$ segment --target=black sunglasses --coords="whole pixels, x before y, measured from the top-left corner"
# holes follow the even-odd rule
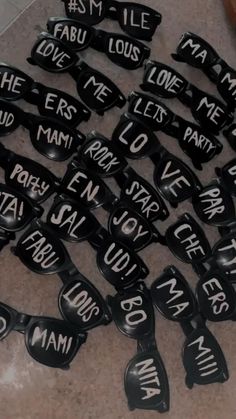
[[[235,284],[236,280],[236,236],[235,225],[232,225],[229,233],[225,235],[213,246],[212,253],[213,257],[211,261],[212,267],[217,269],[225,274],[228,280]]]
[[[235,197],[236,195],[236,159],[232,159],[221,168],[217,167],[218,168],[215,168],[216,175],[220,178],[220,181],[224,187],[230,194],[231,196]]]
[[[140,42],[122,34],[112,33],[99,29],[95,29],[89,26],[84,25],[77,21],[63,18],[59,18],[50,18],[47,24],[48,31],[54,36],[62,41],[73,51],[79,51],[86,48],[91,47],[100,52],[104,52],[109,59],[114,63],[128,70],[134,70],[142,66],[145,59],[149,58],[150,54],[150,48]],[[71,36],[71,29],[76,32],[75,39]]]
[[[33,160],[17,154],[7,149],[0,142],[0,166],[4,169],[5,175],[5,181],[7,185],[22,193],[37,203],[41,203],[58,190],[60,183],[59,179],[51,172],[47,168]]]
[[[187,32],[182,35],[179,43],[177,47],[177,53],[171,55],[176,61],[185,62],[190,65],[197,68],[202,69],[209,79],[215,83],[220,94],[225,101],[230,107],[231,109],[235,109],[236,105],[236,93],[235,89],[236,79],[236,71],[227,64],[224,60],[219,57],[218,53],[214,50],[210,44],[200,37],[190,32]]]
[[[80,122],[89,120],[91,113],[88,108],[75,98],[64,92],[44,85],[35,81],[25,73],[18,69],[5,63],[0,63],[0,97],[7,100],[13,101],[21,99],[24,99],[28,102],[37,106],[39,113],[43,116],[55,118],[73,127],[77,126]]]
[[[233,120],[233,116],[228,107],[214,96],[211,95],[199,89],[187,81],[180,73],[168,66],[159,62],[153,61],[148,61],[145,65],[145,70],[143,80],[143,82],[140,87],[145,91],[148,91],[158,96],[165,98],[177,98],[184,104],[190,107],[193,116],[200,125],[210,132],[218,133],[223,127],[230,124]]]
[[[76,355],[80,347],[86,340],[87,334],[75,329],[66,321],[53,318],[40,316],[33,316],[23,313],[17,312],[16,310],[1,302],[0,305],[0,326],[1,324],[0,339],[2,340],[7,337],[10,332],[14,330],[24,334],[25,338],[25,345],[30,356],[38,362],[47,366],[57,368],[68,369],[69,365]]]
[[[115,0],[100,0],[98,3],[90,0],[62,0],[65,4],[66,15],[70,18],[76,19],[90,25],[94,25],[100,23],[105,18],[110,18],[118,21],[123,31],[124,31],[133,37],[149,41],[151,41],[153,35],[157,27],[161,22],[162,18],[161,14],[147,6],[141,4],[129,2],[119,2]]]
[[[140,119],[143,123],[147,125],[154,131],[159,130],[177,139],[181,148],[191,159],[195,168],[202,171],[202,163],[206,163],[221,152],[223,147],[221,143],[212,135],[205,132],[202,128],[195,124],[184,119],[178,115],[175,115],[171,110],[156,99],[151,96],[137,92],[131,92],[128,99],[129,101],[129,106],[128,111],[133,115]]]
[[[80,61],[77,65],[78,60],[78,56],[62,42],[58,39],[47,33],[43,32],[39,36],[31,52],[31,57],[27,59],[30,64],[37,65],[47,71],[57,73],[69,72],[77,84],[77,90],[80,97],[85,104],[92,110],[101,115],[106,111],[114,106],[123,107],[126,101],[125,97],[112,81],[100,72],[90,67],[84,62]]]
[[[78,146],[85,140],[85,136],[79,131],[71,128],[59,121],[25,112],[14,104],[3,99],[0,99],[0,136],[8,134],[16,130],[20,125],[22,125],[29,130],[32,144],[39,153],[50,159],[57,161],[63,161],[68,159],[76,151]]]

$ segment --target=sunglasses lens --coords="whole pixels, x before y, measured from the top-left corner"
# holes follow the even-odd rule
[[[139,251],[148,245],[152,239],[152,231],[151,227],[146,219],[139,215],[139,213],[132,209],[126,206],[119,206],[112,212],[109,218],[108,228],[111,235],[118,241],[119,241],[135,251]]]
[[[182,322],[180,321],[190,320],[196,315],[197,311],[197,303],[195,298],[187,282],[180,272],[175,268],[171,267],[164,272],[156,281],[154,281],[151,287],[151,294],[153,302],[155,306],[167,319]]]
[[[7,231],[18,231],[24,228],[31,220],[37,216],[33,206],[32,206],[31,202],[22,195],[13,189],[3,184],[0,184],[0,227]]]
[[[233,286],[223,274],[218,272],[210,272],[202,279],[198,282],[197,287],[197,296],[201,312],[208,320],[217,322],[227,320],[231,318],[235,315],[236,307],[236,295]]]
[[[214,261],[219,269],[227,275],[228,280],[233,281],[231,282],[236,282],[236,236],[235,231],[220,240],[216,244],[213,249],[213,253]]]
[[[133,284],[139,279],[144,278],[148,275],[148,270],[140,258],[133,252],[119,243],[111,240],[103,244],[99,250],[97,254],[97,263],[100,270],[103,275],[107,281],[117,288],[124,288]]]
[[[162,412],[169,411],[169,388],[167,374],[163,363],[158,352],[156,350],[151,352],[145,352],[137,354],[129,363],[127,366],[124,379],[125,383],[125,390],[128,401],[129,408],[132,410],[136,408],[140,409],[155,410]],[[149,384],[150,378],[150,370],[152,375],[151,379],[153,383]],[[148,382],[145,386],[143,383],[147,382],[148,379]]]
[[[143,60],[149,58],[150,54],[150,49],[141,43],[133,39],[123,35],[110,34],[107,38],[106,43],[106,54],[112,62],[126,69],[133,70],[143,65]]]
[[[87,68],[81,72],[77,83],[77,87],[78,93],[83,102],[92,110],[99,113],[111,108],[120,100],[122,107],[125,103],[124,96],[121,102],[120,96],[122,96],[120,91],[114,84],[114,83],[101,73],[91,69]]]
[[[48,170],[43,166],[36,162],[30,159],[25,158],[18,155],[15,155],[8,163],[5,172],[5,180],[7,185],[11,186],[26,195],[34,201],[40,203],[47,199],[56,189],[55,185],[57,181],[56,177]]]
[[[97,24],[102,20],[103,20],[106,8],[106,0],[64,0],[65,5],[66,15],[70,18],[76,19],[85,23],[89,25],[93,25]]]
[[[0,99],[0,136],[2,135],[3,136],[12,132],[17,129],[21,122],[22,118],[22,114],[20,109],[19,109],[11,103],[4,100]]]
[[[121,294],[117,294],[113,297],[109,296],[108,299],[108,303],[111,309],[113,319],[115,323],[119,330],[127,336],[136,339],[143,339],[151,334],[154,330],[154,313],[152,303],[149,295],[147,291],[140,289],[133,288],[135,289],[130,289]]]
[[[205,328],[206,329],[198,329],[193,331],[187,338],[184,346],[183,355],[183,363],[187,373],[186,380],[186,384],[191,389],[194,383],[202,385],[217,382],[225,382],[228,378],[228,371],[224,355],[218,343],[209,330]]]
[[[177,54],[182,58],[180,59],[197,68],[206,68],[214,65],[218,58],[218,56],[214,49],[204,40],[196,35],[189,33],[185,33],[182,37],[179,44],[177,48]]]
[[[65,193],[83,205],[87,208],[92,209],[96,208],[102,205],[107,202],[110,195],[108,188],[98,176],[94,176],[89,172],[79,167],[75,161],[68,168],[67,172],[62,180],[62,188]]]
[[[127,157],[133,159],[138,159],[143,158],[149,155],[157,148],[159,143],[157,137],[144,125],[137,120],[127,117],[123,116],[117,126],[113,132],[112,139],[118,148]]]
[[[53,229],[57,234],[57,236],[67,241],[75,242],[79,242],[87,239],[97,231],[99,227],[99,224],[96,219],[92,214],[81,207],[75,202],[68,199],[63,199],[55,203],[50,210],[47,217],[47,222]]]
[[[80,148],[78,158],[81,159],[84,164],[93,175],[98,175],[102,177],[107,177],[112,176],[117,173],[122,171],[126,167],[127,163],[120,153],[119,155],[114,148],[113,150],[111,141],[110,141],[105,138],[95,134],[92,137],[88,139],[84,145]]]
[[[220,176],[224,185],[225,189],[229,191],[231,195],[235,197],[236,195],[236,159],[233,159],[224,166],[220,171]]]
[[[9,100],[17,100],[21,98],[32,88],[33,80],[24,73],[17,69],[12,68],[9,66],[0,64],[0,97]]]
[[[73,97],[61,91],[55,89],[51,89],[47,87],[43,91],[38,104],[39,113],[44,116],[60,120],[62,122],[69,125],[71,127],[76,127],[80,122],[89,120],[91,113],[83,104]]]
[[[186,263],[191,263],[191,264],[204,261],[210,257],[211,251],[209,243],[206,237],[204,232],[197,222],[189,215],[185,214],[175,223],[168,228],[166,232],[166,239],[168,247],[177,258]]]
[[[40,319],[38,320],[34,320],[26,332],[26,343],[29,354],[36,360],[41,363],[50,367],[61,368],[68,366],[75,356],[81,344],[79,337],[64,321],[53,319]]]
[[[145,40],[151,40],[152,36],[154,33],[158,24],[160,24],[161,19],[161,15],[157,14],[155,11],[138,4],[130,4],[126,7],[120,7],[119,20],[120,25],[124,31],[128,33],[132,37]],[[122,3],[119,5],[122,6]]]
[[[69,48],[74,51],[80,51],[88,47],[91,41],[93,33],[92,29],[89,26],[83,25],[84,24],[74,20],[71,21],[67,19],[62,19],[52,18],[48,20],[47,26],[50,33],[57,38],[66,43]]]
[[[68,71],[71,68],[76,64],[78,60],[78,56],[72,51],[65,46],[65,44],[53,37],[47,37],[45,33],[45,36],[42,36],[36,43],[32,50],[31,55],[33,62],[45,70],[51,72],[59,73]]]
[[[63,161],[68,159],[76,151],[79,144],[79,138],[76,133],[65,125],[58,122],[50,119],[37,117],[31,125],[30,130],[30,135],[33,146],[43,155],[50,159],[57,161]]]
[[[194,195],[193,202],[193,206],[196,213],[200,220],[207,224],[217,226],[221,226],[227,224],[235,218],[235,210],[233,201],[231,197],[227,191],[218,183],[215,183],[204,188],[196,195]]]
[[[26,266],[34,272],[41,274],[51,274],[59,272],[64,266],[68,256],[65,248],[63,244],[53,233],[42,227],[30,227],[19,240],[15,249],[15,253]]]
[[[59,305],[60,311],[64,319],[68,321],[79,328],[79,330],[84,331],[89,330],[102,324],[107,324],[111,321],[111,317],[107,305],[102,297],[95,287],[86,280],[82,280],[80,276],[79,280],[74,280],[66,283],[60,292],[59,297]]]

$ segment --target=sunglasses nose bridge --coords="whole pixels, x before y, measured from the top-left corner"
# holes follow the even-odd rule
[[[14,330],[18,331],[19,332],[24,333],[25,330],[31,318],[32,317],[27,314],[23,313],[18,313],[16,319],[16,324],[14,328]]]
[[[95,49],[100,52],[104,52],[104,48],[106,40],[106,35],[107,35],[105,31],[99,30],[94,30],[93,38],[91,44],[91,46]]]

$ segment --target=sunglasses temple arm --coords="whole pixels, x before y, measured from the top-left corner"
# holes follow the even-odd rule
[[[2,230],[0,230],[0,251],[6,246],[8,245],[10,241],[15,239],[15,234],[13,232],[9,232]]]
[[[198,263],[200,264],[194,263],[196,264],[192,264],[192,267],[194,271],[197,275],[200,278],[204,276],[207,272],[207,270],[205,266],[204,267],[203,263]]]

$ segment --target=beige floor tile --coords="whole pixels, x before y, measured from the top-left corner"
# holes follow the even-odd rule
[[[18,8],[7,0],[1,0],[0,3],[0,32],[9,24],[11,20],[12,20],[17,16],[19,12],[19,8]]]

